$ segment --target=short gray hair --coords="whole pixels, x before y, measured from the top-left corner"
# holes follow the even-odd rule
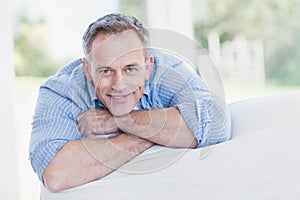
[[[149,34],[148,30],[144,27],[142,23],[140,22],[133,16],[117,13],[112,13],[114,14],[109,14],[102,17],[98,19],[91,24],[89,26],[85,32],[82,39],[83,39],[82,46],[83,44],[83,49],[85,56],[86,54],[87,57],[91,50],[90,48],[92,43],[96,37],[99,33],[104,34],[109,34],[111,35],[120,33],[127,30],[134,30],[138,35],[140,39],[144,46],[144,47],[148,47],[149,43]]]

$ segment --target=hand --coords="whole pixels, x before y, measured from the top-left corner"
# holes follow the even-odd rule
[[[83,113],[77,117],[77,123],[79,130],[84,137],[89,137],[101,134],[108,134],[118,132],[119,130],[115,122],[114,118],[110,113],[108,110],[100,109],[91,109]]]

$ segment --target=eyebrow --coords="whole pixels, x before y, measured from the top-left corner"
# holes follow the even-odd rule
[[[141,64],[137,63],[139,62],[134,61],[130,62],[129,60],[129,62],[124,64],[122,68],[133,66],[137,66],[139,67],[145,65],[145,63]],[[103,70],[101,69],[105,69],[109,68],[112,69],[114,68],[110,67],[110,65],[96,65],[95,68],[96,71]]]
[[[107,66],[96,66],[95,69],[96,72],[98,72],[105,69],[109,69],[111,67]]]
[[[125,65],[125,67],[132,66],[140,66],[142,65],[136,62],[132,62],[134,63],[129,63]]]
[[[109,66],[102,65],[104,66],[98,66],[94,67],[98,70],[98,69],[102,69],[109,68]]]

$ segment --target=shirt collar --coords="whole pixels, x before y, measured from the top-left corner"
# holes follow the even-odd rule
[[[87,80],[87,87],[88,93],[92,102],[93,102],[95,108],[105,108],[105,107],[97,97],[96,95],[95,88],[92,82],[91,82]]]
[[[149,96],[150,90],[149,80],[147,80],[146,82],[145,80],[144,91],[143,95]]]
[[[92,101],[96,100],[97,98],[95,91],[95,89],[93,83],[87,80],[87,86],[88,94],[89,94]]]

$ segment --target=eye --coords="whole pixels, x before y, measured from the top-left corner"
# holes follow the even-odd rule
[[[101,68],[103,69],[99,69],[98,72],[98,73],[103,74],[108,74],[113,73],[111,72],[113,71],[108,68]]]
[[[103,77],[107,77],[112,75],[114,73],[113,70],[112,70],[109,68],[102,68],[98,70],[98,74]]]
[[[137,71],[137,69],[133,67],[127,67],[126,71],[130,73]]]
[[[104,69],[100,71],[100,73],[107,74],[111,73],[111,70],[107,69]]]

